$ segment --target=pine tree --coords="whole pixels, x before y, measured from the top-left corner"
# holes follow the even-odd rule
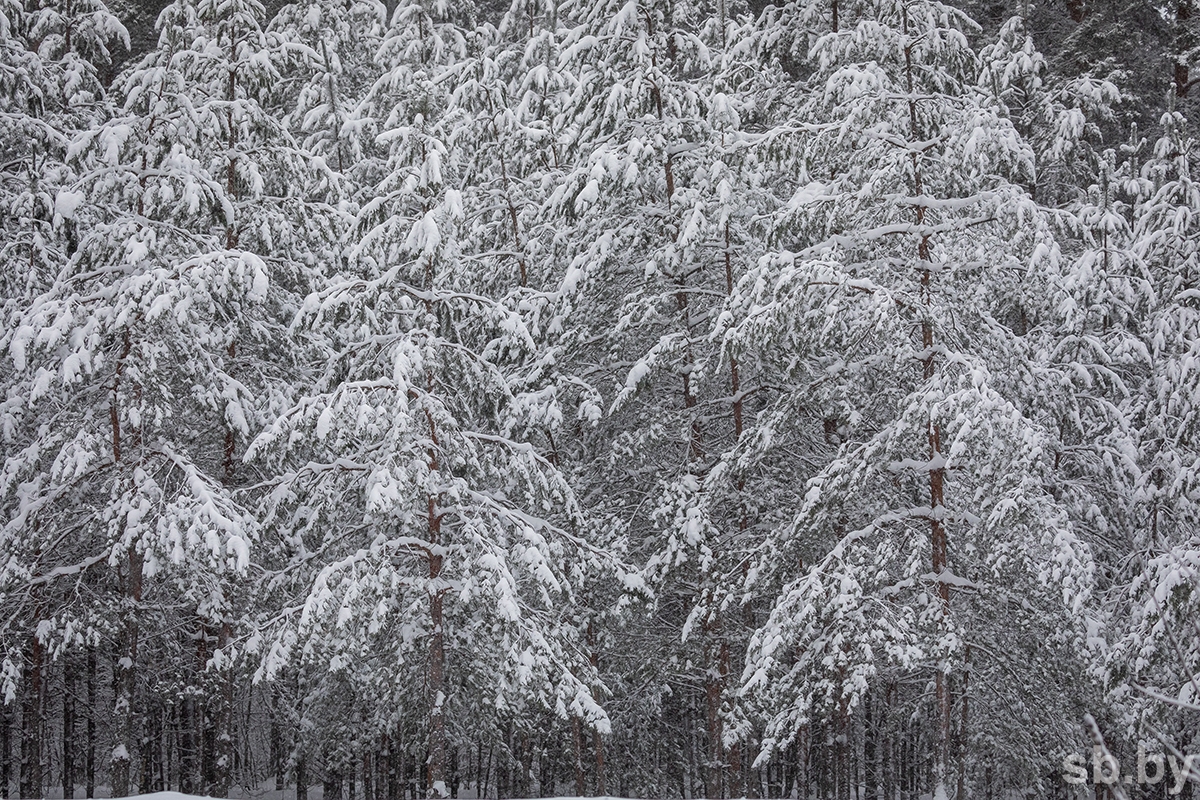
[[[102,3],[83,0],[26,8],[22,3],[5,3],[0,10],[0,192],[0,296],[7,326],[27,308],[27,304],[49,285],[78,247],[77,213],[83,197],[72,188],[73,171],[66,162],[67,146],[75,132],[102,121],[109,112],[102,76],[111,64],[108,46],[129,41],[124,29]],[[55,605],[63,600],[62,590],[44,575],[46,564],[21,557],[30,551],[21,539],[21,520],[6,529],[1,547],[12,556],[0,577],[0,604],[4,609],[4,726],[3,781],[6,794],[11,770],[9,743],[9,708],[20,692],[20,745],[19,787],[22,794],[33,796],[43,793],[45,742],[50,734],[43,709],[49,690],[50,658],[56,656]],[[6,389],[3,409],[5,481],[11,487],[13,463],[28,440],[28,412],[21,391],[21,377],[7,364],[0,369],[0,384]],[[11,512],[16,507],[10,494],[6,506]],[[29,548],[39,555],[44,543]]]
[[[1014,668],[996,644],[1012,636],[1046,635],[1061,655],[1075,646],[1078,629],[1052,637],[1043,620],[1067,621],[1087,597],[1091,578],[1089,549],[1076,535],[1072,519],[1050,490],[1056,439],[1025,411],[1012,387],[1013,352],[1034,356],[1011,317],[1014,284],[1024,272],[1032,283],[1052,241],[1047,218],[1011,179],[1032,167],[1032,151],[975,86],[976,59],[964,35],[971,21],[936,1],[859,5],[811,47],[812,93],[791,124],[803,165],[776,217],[774,236],[786,250],[764,258],[739,286],[739,320],[731,347],[775,352],[771,365],[789,391],[778,404],[792,425],[820,426],[836,451],[810,481],[798,514],[767,537],[743,587],[772,596],[771,614],[752,639],[742,691],[756,698],[767,722],[763,759],[789,745],[809,723],[829,724],[839,737],[873,688],[920,675],[929,681],[932,699],[912,709],[930,724],[931,793],[937,798],[967,791],[972,779],[966,749],[952,754],[953,739],[964,741],[1004,700],[981,691],[980,677]],[[845,771],[846,748],[834,745],[835,772]],[[1001,725],[992,722],[987,735],[1002,737]],[[1011,753],[1013,768],[1031,767]]]
[[[115,793],[130,792],[139,764],[140,724],[151,703],[142,642],[169,623],[161,602],[170,595],[199,617],[202,668],[216,669],[207,710],[213,729],[209,794],[226,795],[231,780],[231,659],[240,575],[249,565],[249,545],[257,536],[258,523],[236,498],[238,451],[281,388],[278,315],[288,307],[288,289],[305,278],[295,259],[321,224],[320,205],[305,204],[301,160],[258,101],[273,79],[255,4],[179,3],[163,12],[161,46],[119,84],[121,113],[76,137],[68,153],[79,174],[71,190],[78,199],[78,247],[47,288],[19,313],[5,344],[19,374],[10,405],[18,444],[6,462],[4,489],[15,514],[9,531],[10,569],[67,593],[46,602],[39,618],[59,648],[116,641],[114,739],[109,774]],[[102,603],[80,605],[83,572]],[[37,420],[49,408],[57,409],[48,425]]]
[[[356,128],[355,110],[377,77],[379,69],[373,60],[382,39],[387,12],[382,4],[374,2],[356,2],[345,5],[301,2],[285,6],[271,22],[270,33],[279,39],[278,47],[286,54],[286,80],[282,81],[276,100],[284,124],[293,134],[305,153],[323,159],[327,166],[350,177],[354,186],[374,178],[352,176],[355,166],[364,162],[364,149],[370,148]]]
[[[1138,367],[1147,367],[1128,403],[1137,434],[1137,470],[1126,498],[1132,507],[1118,580],[1113,588],[1114,610],[1109,618],[1111,649],[1103,655],[1103,672],[1123,723],[1135,738],[1179,741],[1188,734],[1179,711],[1195,706],[1197,657],[1195,621],[1196,592],[1190,588],[1197,564],[1196,513],[1196,436],[1191,408],[1195,396],[1194,354],[1197,318],[1193,305],[1197,238],[1193,218],[1200,196],[1191,176],[1194,154],[1186,119],[1175,108],[1170,96],[1161,123],[1164,131],[1138,179],[1126,182],[1135,193],[1128,272],[1137,278],[1135,320],[1124,326],[1137,336]]]
[[[32,294],[45,289],[63,263],[79,245],[75,216],[82,198],[71,189],[72,172],[65,162],[67,145],[75,133],[102,122],[108,112],[103,76],[113,61],[109,46],[122,43],[128,48],[128,36],[120,22],[97,0],[65,0],[45,4],[35,11],[26,11],[20,3],[7,3],[0,11],[0,100],[5,132],[0,147],[4,160],[0,222],[7,234],[0,255],[4,262],[3,294],[5,301],[27,301]]]
[[[690,639],[683,647],[665,646],[658,659],[705,665],[703,688],[695,692],[685,671],[624,678],[630,683],[649,682],[657,688],[679,710],[699,702],[703,723],[698,730],[671,730],[680,743],[702,740],[705,794],[740,793],[741,760],[737,745],[723,733],[734,697],[726,683],[736,651],[736,621],[724,622],[714,595],[714,580],[744,548],[751,513],[744,501],[745,471],[727,463],[727,454],[742,432],[744,403],[738,362],[721,362],[719,340],[713,340],[721,304],[755,247],[745,228],[754,194],[740,169],[741,113],[752,114],[739,92],[750,71],[743,50],[731,55],[741,30],[721,3],[574,3],[559,12],[572,22],[561,42],[564,61],[579,78],[562,102],[558,157],[567,166],[548,206],[571,232],[563,243],[563,314],[570,332],[563,340],[566,359],[610,397],[600,456],[580,479],[605,486],[610,512],[627,521],[661,616],[646,633],[664,639],[673,628]],[[629,669],[645,663],[633,657]]]
[[[268,671],[298,658],[302,664],[327,663],[330,672],[317,685],[346,679],[376,716],[369,722],[379,734],[392,734],[398,717],[417,717],[425,744],[425,785],[430,796],[448,796],[450,760],[463,741],[463,721],[496,725],[530,703],[607,728],[606,715],[591,697],[589,664],[571,648],[577,637],[569,613],[579,578],[609,559],[587,540],[587,523],[566,479],[528,442],[529,412],[538,399],[524,388],[540,353],[520,307],[489,296],[489,278],[475,274],[476,232],[465,220],[478,212],[455,185],[473,185],[469,155],[473,115],[456,101],[454,68],[468,55],[467,18],[415,2],[397,8],[377,58],[385,70],[359,108],[360,124],[375,129],[388,161],[382,182],[359,214],[360,238],[344,274],[307,300],[302,320],[327,342],[329,366],[304,397],[259,438],[252,454],[275,453],[285,468],[270,497],[268,519],[302,572],[303,611],[281,629]],[[420,665],[396,683],[392,664]]]

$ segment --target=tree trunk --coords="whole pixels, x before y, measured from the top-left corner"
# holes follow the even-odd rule
[[[598,796],[603,796],[607,795],[607,790],[605,768],[605,751],[602,737],[599,731],[593,729],[593,739],[596,773],[596,792]]]
[[[179,781],[180,791],[185,794],[196,794],[196,777],[197,773],[195,733],[196,727],[196,699],[193,694],[189,693],[184,696],[180,705],[179,755]]]
[[[75,724],[74,691],[75,674],[70,656],[64,658],[63,669],[64,692],[62,702],[63,713],[62,724],[62,783],[64,800],[69,800],[73,798],[75,773],[74,762],[74,732]]]
[[[156,708],[143,709],[143,734],[140,740],[141,767],[140,772],[139,794],[147,794],[153,791],[155,772],[156,724]]]
[[[966,768],[968,750],[969,682],[971,659],[971,648],[968,644],[965,650],[965,664],[962,676],[960,725],[958,733],[958,778],[956,796],[956,800],[966,800],[967,793]]]
[[[893,710],[896,687],[894,682],[889,682],[884,691],[884,706],[881,717],[881,724],[883,728],[882,800],[892,800],[895,796],[895,772],[896,768],[895,745],[893,734]]]
[[[869,800],[876,798],[879,790],[879,780],[877,746],[877,734],[878,726],[873,713],[872,692],[868,690],[863,700],[863,754],[862,759],[864,763],[864,795]]]
[[[724,687],[724,678],[720,656],[721,644],[720,639],[720,618],[714,613],[714,618],[703,627],[709,640],[707,649],[708,653],[709,668],[705,675],[705,717],[707,733],[707,757],[704,766],[704,789],[706,798],[714,800],[722,797],[722,766],[724,761],[723,734],[723,727],[720,710]]]
[[[212,784],[208,793],[209,797],[222,798],[228,797],[232,779],[233,758],[234,754],[232,736],[233,704],[233,669],[228,663],[228,650],[232,637],[231,623],[227,619],[222,621],[218,637],[218,646],[222,652],[221,666],[216,675],[216,694],[214,706],[213,747]]]
[[[848,702],[843,694],[838,715],[835,741],[835,782],[838,800],[849,800],[849,778],[850,774],[849,763],[849,747],[850,731],[848,707]]]
[[[929,421],[927,431],[929,468],[928,477],[931,512],[929,516],[932,569],[940,602],[942,621],[948,621],[950,600],[949,585],[943,574],[947,568],[947,535],[940,511],[944,508],[944,459],[941,452],[941,433],[939,424]],[[933,765],[933,800],[946,800],[949,759],[950,709],[945,670],[938,664],[935,687],[937,722],[937,734]],[[935,376],[937,368],[934,352],[934,330],[928,313],[932,306],[932,265],[930,251],[930,234],[921,235],[918,246],[921,298],[927,314],[920,324],[922,351],[923,377],[926,382]],[[914,149],[910,155],[913,172],[914,196],[919,198],[925,194],[918,155]],[[918,141],[923,137],[918,125],[916,99],[909,99],[910,136],[913,141]],[[915,98],[911,44],[905,48],[906,83],[910,98]],[[916,225],[920,228],[925,225],[926,205],[919,202],[914,205]],[[903,19],[906,36],[910,27],[906,10]]]
[[[0,700],[0,798],[9,798],[12,775],[11,744],[11,709],[9,704]]]
[[[431,553],[429,557],[430,596],[429,603],[431,631],[429,645],[429,683],[428,687],[429,731],[429,750],[426,782],[430,797],[446,797],[446,740],[444,712],[445,697],[445,656],[444,643],[443,592],[439,585],[443,557],[438,553]],[[431,494],[428,499],[428,520],[430,543],[435,546],[439,545],[441,519],[438,511],[435,497]],[[432,470],[437,471],[436,454],[431,450]],[[430,417],[431,433],[436,446],[436,434]]]
[[[97,699],[96,695],[97,673],[97,660],[94,646],[89,645],[87,651],[87,717],[86,724],[87,738],[85,792],[87,798],[95,798],[96,782],[96,717]]]
[[[212,794],[216,778],[216,754],[217,748],[215,712],[216,702],[212,692],[207,672],[207,666],[209,659],[208,646],[209,632],[206,623],[200,622],[197,640],[197,682],[200,690],[196,697],[194,723],[198,725],[197,736],[199,747],[199,786],[205,795]]]
[[[269,728],[269,741],[271,769],[275,777],[275,790],[282,793],[284,787],[283,744],[281,727],[279,723],[280,705],[279,691],[277,686],[272,686]]]
[[[762,793],[761,778],[761,774],[760,769],[752,766],[758,757],[759,752],[758,745],[752,736],[748,744],[749,752],[746,759],[749,766],[746,775],[745,783],[746,797],[751,798],[753,800],[760,797]]]
[[[155,780],[155,792],[169,791],[171,786],[172,769],[171,762],[171,746],[172,740],[170,736],[171,711],[169,706],[162,704],[156,717],[155,758],[156,775]]]
[[[812,764],[812,739],[810,726],[806,724],[801,726],[796,747],[798,764],[800,793],[802,797],[812,796],[813,769]],[[757,792],[757,770],[754,774],[755,791]]]
[[[602,736],[598,730],[593,729],[593,745],[597,795],[604,796],[608,793],[606,781],[605,762],[605,750]],[[590,652],[589,659],[592,669],[598,672],[598,639],[596,635],[593,622],[589,620],[587,628],[587,641]]]
[[[482,770],[482,782],[481,787],[478,793],[478,797],[485,798],[488,796],[488,792],[491,776],[495,741],[493,737],[489,742],[487,759],[485,764],[481,766]]]
[[[391,742],[390,738],[385,735],[382,742],[384,759],[386,791],[384,795],[384,800],[398,800],[398,787],[395,745]]]
[[[168,707],[164,720],[164,754],[165,768],[164,789],[168,791],[174,790],[178,785],[178,752],[180,720],[180,706],[179,702],[173,702]]]
[[[496,766],[495,788],[496,800],[503,800],[511,795],[509,791],[509,779],[508,760],[505,756],[504,751],[496,754],[495,762]],[[506,734],[502,740],[506,745],[509,739]]]
[[[582,722],[578,716],[572,718],[574,774],[575,786],[575,796],[580,797],[584,796],[586,792],[585,775],[583,764],[583,741]]]
[[[532,797],[532,747],[527,733],[522,733],[520,739],[520,779],[518,785],[521,796],[527,798]]]
[[[24,692],[22,715],[22,731],[20,793],[22,798],[36,798],[42,796],[42,711],[44,647],[35,634],[32,638],[23,674]]]
[[[729,797],[740,798],[745,796],[745,790],[743,784],[743,775],[740,744],[736,742],[727,749],[727,763],[729,770]]]
[[[327,769],[323,781],[323,796],[324,800],[342,800],[343,776],[339,771],[332,769]]]
[[[142,578],[143,558],[133,545],[126,552],[128,574],[126,584],[125,615],[120,658],[115,666],[117,673],[117,696],[114,706],[114,736],[115,744],[110,763],[110,771],[113,797],[127,797],[133,788],[131,780],[134,756],[139,747],[136,728],[137,724],[137,668],[139,641],[139,607],[142,597]]]
[[[1174,49],[1175,53],[1173,77],[1176,97],[1181,98],[1186,97],[1190,88],[1190,69],[1191,51],[1194,47],[1195,38],[1191,30],[1192,0],[1177,0]]]
[[[307,800],[308,777],[305,754],[301,751],[296,758],[295,767],[296,791],[296,800]]]
[[[425,554],[428,562],[430,634],[428,649],[429,665],[427,706],[429,722],[426,767],[422,775],[430,797],[446,797],[446,740],[444,708],[446,702],[444,617],[443,612],[443,589],[440,584],[444,556],[440,553],[442,519],[436,492],[427,494],[426,523],[430,550]],[[430,439],[427,455],[430,474],[436,476],[440,469],[438,432],[432,415],[427,409],[425,413]],[[426,372],[427,391],[434,391],[433,373]],[[426,282],[432,287],[433,274],[427,269]],[[431,305],[427,300],[426,311],[432,313]]]

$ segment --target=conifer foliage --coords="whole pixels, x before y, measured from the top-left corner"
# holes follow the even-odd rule
[[[1160,8],[1165,67],[1155,78],[1083,52],[1080,36],[1105,27],[1108,5],[938,0],[523,0],[482,2],[175,0],[150,14],[136,1],[0,0],[0,795],[125,796],[167,789],[216,797],[323,792],[326,800],[584,795],[902,800],[1059,795],[1068,758],[1096,746],[1131,766],[1147,748],[1168,753],[1167,788],[1199,743],[1200,485],[1197,147],[1188,131],[1191,2]],[[130,54],[153,22],[157,43]]]

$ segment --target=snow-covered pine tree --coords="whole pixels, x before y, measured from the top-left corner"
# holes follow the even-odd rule
[[[64,161],[71,135],[102,122],[108,113],[104,77],[111,66],[110,46],[128,46],[127,32],[100,0],[60,0],[26,10],[21,2],[6,2],[0,10],[0,115],[4,122],[0,145],[4,166],[0,173],[0,223],[5,233],[0,250],[2,299],[23,302],[46,286],[78,245],[73,216],[82,198],[68,187],[73,176]]]
[[[1195,156],[1183,115],[1146,103],[1169,89],[1177,112],[1190,100],[1194,0],[1162,4],[950,0],[640,1],[573,0],[297,2],[261,30],[264,9],[240,0],[180,0],[164,13],[160,49],[142,59],[152,2],[120,0],[141,59],[108,90],[121,28],[95,0],[0,0],[0,294],[4,307],[0,564],[0,788],[42,797],[50,780],[123,790],[223,794],[230,781],[323,784],[326,800],[473,789],[475,796],[576,793],[894,797],[1045,789],[1085,711],[1123,762],[1160,738],[1188,750],[1198,698],[1195,392]],[[238,683],[243,635],[274,682]],[[1152,137],[1114,141],[1116,114],[1139,118]],[[755,628],[743,693],[729,684]],[[610,580],[621,551],[646,569]],[[1154,47],[1108,47],[1120,30]],[[241,449],[269,425],[247,463]]]
[[[1195,216],[1200,208],[1200,188],[1192,177],[1196,155],[1187,120],[1174,107],[1174,96],[1170,96],[1161,123],[1164,131],[1137,180],[1126,181],[1135,198],[1131,251],[1123,265],[1109,269],[1141,290],[1131,294],[1130,320],[1117,320],[1116,325],[1137,335],[1137,347],[1129,348],[1147,373],[1130,383],[1137,388],[1128,402],[1137,444],[1137,470],[1125,500],[1131,505],[1114,572],[1107,652],[1103,653],[1103,674],[1129,737],[1157,750],[1163,740],[1185,750],[1195,742],[1186,720],[1200,700],[1196,682],[1200,671],[1196,579],[1200,556],[1200,539],[1196,538],[1198,503],[1197,468],[1200,462],[1194,406],[1197,395],[1196,352],[1200,321],[1196,306],[1200,233]]]
[[[113,117],[75,137],[69,156],[78,176],[69,188],[77,198],[78,248],[46,289],[21,311],[3,344],[20,377],[6,409],[15,446],[6,462],[3,488],[12,513],[5,544],[9,574],[39,588],[44,640],[58,648],[114,643],[114,744],[108,769],[114,793],[127,793],[140,766],[141,719],[151,700],[143,641],[178,624],[170,607],[181,603],[200,630],[199,670],[216,669],[205,704],[213,736],[205,741],[208,794],[225,795],[233,766],[230,735],[231,661],[238,612],[235,603],[258,524],[234,496],[239,481],[237,454],[279,393],[288,352],[278,346],[290,291],[307,279],[299,258],[329,228],[317,177],[259,101],[276,80],[259,22],[264,10],[254,2],[179,2],[160,16],[160,47],[121,79],[114,93],[123,105]],[[85,584],[100,602],[81,603]]]
[[[919,723],[932,768],[923,790],[942,798],[967,792],[975,779],[969,741],[1008,743],[1002,764],[1013,784],[1036,779],[1037,758],[1023,757],[1015,741],[1026,721],[1003,714],[1008,700],[992,677],[1059,661],[1008,656],[1013,640],[1052,646],[1056,659],[1068,654],[1081,630],[1068,624],[1090,589],[1090,556],[1053,492],[1055,437],[1026,413],[1011,385],[1031,379],[1014,353],[1034,355],[1010,318],[1013,285],[1025,279],[1054,286],[1038,274],[1053,243],[1047,218],[1012,179],[1033,171],[1032,151],[976,84],[977,59],[966,42],[971,20],[939,2],[882,0],[843,9],[837,25],[813,42],[811,92],[789,127],[801,154],[772,234],[783,250],[765,257],[739,284],[737,326],[726,342],[733,353],[755,350],[769,357],[776,382],[789,388],[776,403],[777,414],[799,427],[821,425],[837,452],[810,482],[798,513],[768,536],[742,590],[770,595],[773,610],[752,641],[742,688],[766,719],[765,760],[817,721],[831,737],[834,783],[845,788],[851,716],[874,698],[879,730],[892,731],[904,715]],[[1045,750],[1063,746],[1051,729],[1039,728]],[[871,747],[895,755],[887,733]],[[900,691],[913,680],[927,691]]]
[[[622,686],[651,686],[668,708],[647,712],[649,697],[632,698],[620,748],[639,752],[668,736],[672,747],[700,746],[705,758],[680,781],[698,780],[707,796],[742,793],[741,755],[735,739],[725,737],[725,723],[735,699],[726,685],[741,620],[724,620],[714,598],[715,576],[731,566],[744,546],[754,509],[748,506],[747,467],[729,458],[743,428],[747,376],[736,361],[721,361],[719,336],[714,341],[721,305],[757,246],[748,229],[757,195],[743,168],[741,118],[757,112],[741,92],[753,71],[734,16],[738,4],[577,2],[563,5],[562,61],[575,77],[555,122],[562,177],[547,206],[563,228],[560,260],[569,265],[561,279],[564,361],[612,398],[588,467],[578,476],[582,486],[603,487],[605,509],[628,524],[635,548],[659,600],[643,634],[663,642],[654,664],[670,663],[667,672],[617,645],[609,660],[623,665]],[[634,763],[623,769],[633,792],[670,791]],[[682,644],[670,644],[672,630],[690,634]],[[689,673],[695,667],[707,676],[698,688]]]
[[[520,709],[536,704],[607,731],[607,718],[591,694],[592,667],[575,646],[579,638],[570,614],[579,581],[611,560],[588,541],[587,522],[564,475],[528,440],[538,398],[529,383],[541,353],[519,305],[491,295],[496,279],[478,268],[495,245],[478,219],[477,196],[463,190],[481,185],[472,138],[478,122],[456,91],[471,32],[471,7],[405,1],[396,8],[377,57],[383,72],[358,109],[356,125],[373,132],[387,160],[381,183],[359,213],[359,235],[346,272],[309,298],[297,324],[321,334],[328,348],[326,371],[303,398],[258,439],[251,455],[278,458],[283,470],[268,501],[266,520],[290,554],[301,600],[294,615],[283,620],[263,666],[266,673],[298,660],[316,686],[347,681],[370,715],[363,722],[375,736],[395,738],[402,725],[416,734],[428,794],[448,796],[452,762],[471,731],[496,731]]]
[[[1066,80],[1049,69],[1046,58],[1035,43],[1027,13],[1016,14],[1003,23],[992,41],[980,50],[979,86],[998,106],[997,113],[1007,118],[1031,149],[1034,169],[1011,177],[1016,182],[1025,186],[1036,200],[1047,206],[1072,203],[1080,187],[1091,181],[1100,162],[1101,127],[1110,124],[1115,115],[1114,108],[1123,98],[1112,81],[1086,73]]]
[[[307,0],[287,5],[272,19],[269,31],[287,57],[276,101],[282,113],[283,121],[307,154],[323,159],[328,166],[351,179],[351,190],[373,185],[378,175],[356,176],[356,168],[373,163],[364,153],[371,143],[364,141],[355,119],[355,110],[378,77],[379,67],[374,60],[386,26],[386,8],[382,3],[366,0],[331,4]]]
[[[575,295],[569,265],[572,253],[571,230],[556,212],[563,173],[569,169],[560,133],[570,128],[572,117],[563,111],[576,80],[571,64],[561,57],[563,39],[570,34],[558,2],[516,0],[495,25],[480,26],[473,56],[463,64],[454,102],[468,114],[473,131],[464,173],[473,176],[464,189],[464,207],[478,209],[470,236],[479,266],[480,287],[521,312],[538,347],[537,361],[527,369],[519,388],[527,397],[523,414],[530,441],[582,492],[595,488],[580,476],[589,472],[603,400],[587,376],[575,370],[568,349],[574,332],[569,317]],[[608,792],[604,729],[592,724],[582,707],[574,709],[566,726],[531,707],[504,733],[522,776],[529,774],[533,749],[564,751],[573,766],[576,791],[585,794],[589,773],[597,794]],[[603,633],[619,615],[628,586],[620,586],[602,571],[586,577],[571,615],[592,667],[600,667]],[[590,539],[619,557],[623,551],[622,525],[597,507],[590,516]],[[599,701],[607,692],[607,680],[593,675],[593,698]]]
[[[78,130],[100,123],[109,112],[103,77],[112,66],[108,47],[129,46],[125,30],[101,2],[48,2],[38,5],[7,1],[0,9],[0,305],[5,329],[52,280],[79,245],[75,218],[82,196],[70,189],[74,171],[64,162],[69,141]],[[61,598],[61,592],[42,587],[23,570],[28,565],[15,563],[0,578],[0,607],[3,611],[3,775],[5,792],[11,775],[10,724],[15,721],[20,741],[17,783],[21,794],[39,797],[44,791],[46,743],[55,740],[44,711],[57,670],[50,662],[58,657],[44,616]],[[4,460],[20,452],[25,442],[16,423],[23,401],[20,378],[6,358],[0,374],[4,395],[0,416],[4,420],[2,453]],[[5,553],[21,546],[18,530],[10,529],[3,534]],[[63,666],[61,673],[67,681],[70,668]]]

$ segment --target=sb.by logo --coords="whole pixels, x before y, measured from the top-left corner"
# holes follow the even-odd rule
[[[1174,783],[1168,790],[1170,795],[1179,795],[1188,779],[1200,773],[1200,755],[1186,755],[1182,762],[1173,755],[1164,756],[1160,753],[1147,754],[1144,747],[1139,744],[1138,753],[1136,783],[1143,785],[1156,785],[1164,779],[1169,768]],[[1120,764],[1118,760],[1099,746],[1094,746],[1092,756],[1092,783],[1110,785],[1118,783],[1132,784],[1136,781],[1134,775],[1126,775],[1122,781]],[[1069,784],[1079,785],[1088,781],[1085,756],[1070,753],[1063,761],[1064,781]]]

